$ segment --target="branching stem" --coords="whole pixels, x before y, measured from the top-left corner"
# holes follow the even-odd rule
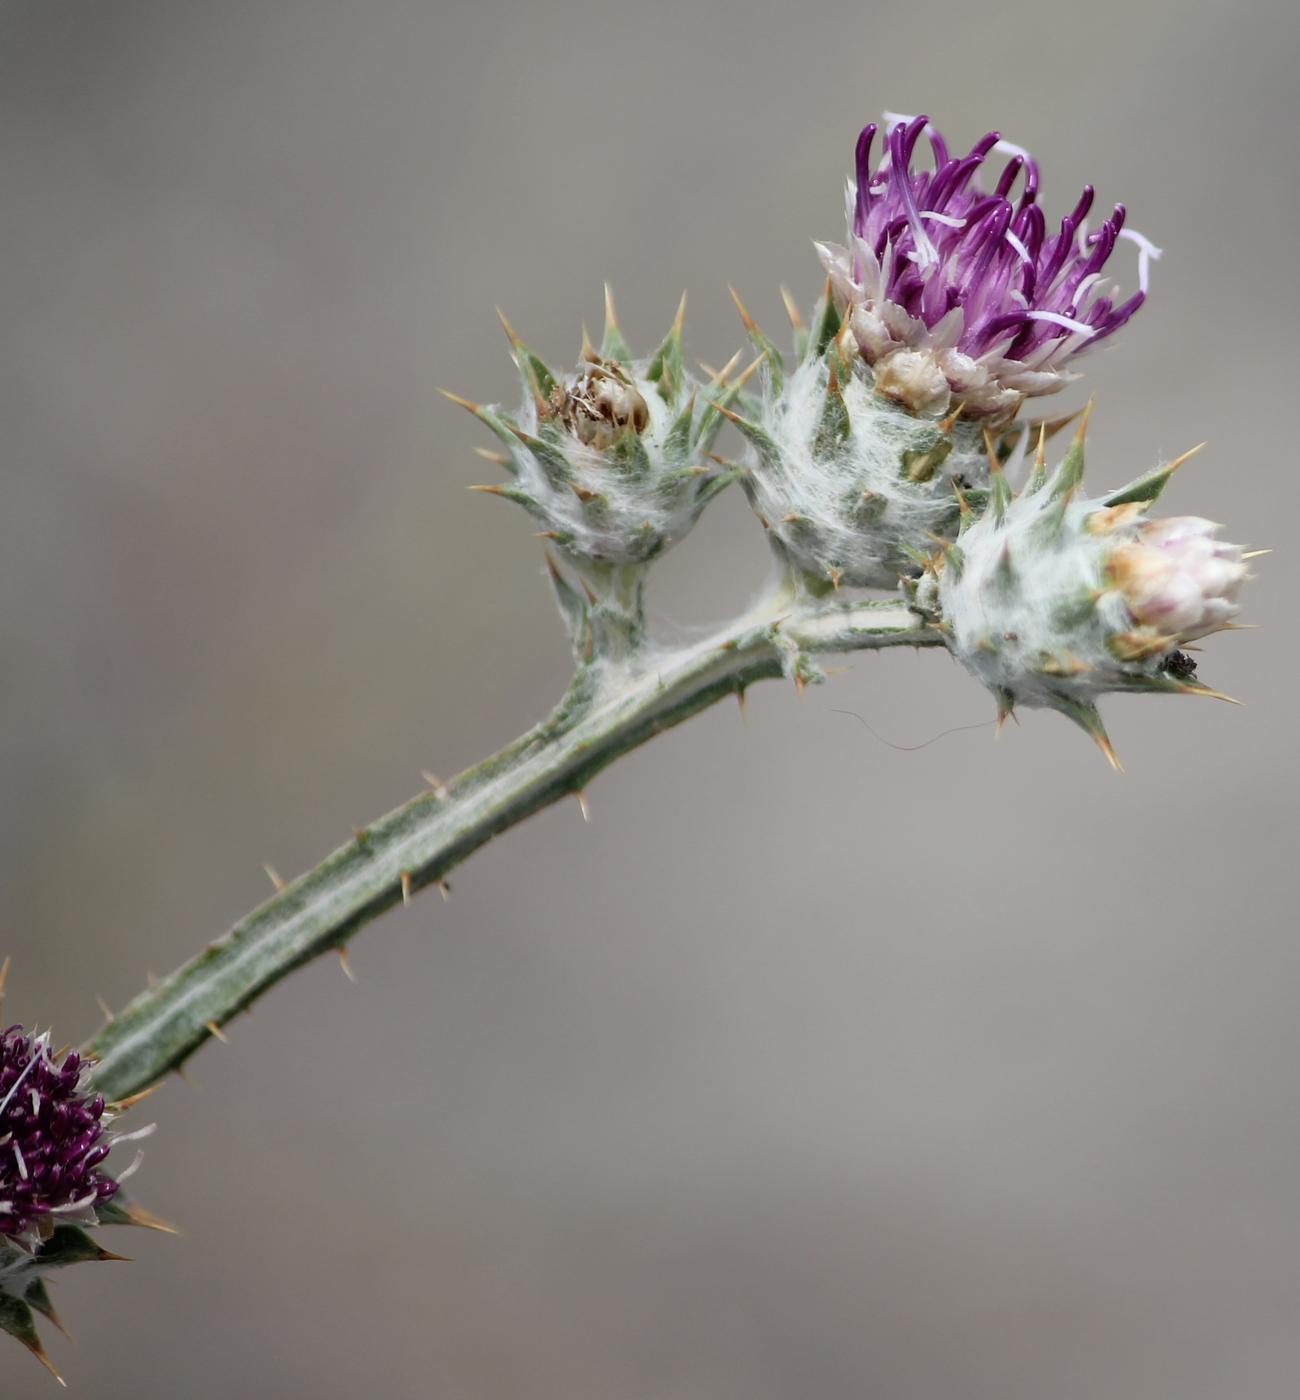
[[[625,659],[581,665],[568,692],[549,717],[498,753],[376,821],[310,871],[288,884],[165,980],[141,993],[94,1037],[86,1051],[98,1059],[95,1088],[115,1100],[146,1088],[182,1063],[220,1027],[294,969],[325,952],[341,948],[355,931],[418,889],[441,882],[454,867],[494,836],[562,797],[577,793],[612,760],[726,696],[762,679],[815,672],[808,654],[907,645],[937,645],[943,639],[900,602],[814,602],[782,586],[746,615],[700,641],[672,651],[647,648]]]

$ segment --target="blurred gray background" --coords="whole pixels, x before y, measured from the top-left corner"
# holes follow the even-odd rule
[[[1247,601],[1260,630],[1211,640],[1201,675],[1249,704],[1113,699],[1106,710],[1127,778],[1056,716],[950,736],[915,753],[888,748],[834,708],[852,708],[899,745],[989,718],[992,702],[939,653],[875,656],[800,703],[786,686],[755,690],[748,727],[728,704],[622,762],[593,785],[591,826],[567,803],[489,847],[457,874],[451,904],[426,896],[357,940],[353,988],[330,959],[298,974],[152,1101],[160,1124],[137,1193],[186,1235],[127,1239],[136,1264],[73,1270],[57,1298],[80,1343],[51,1350],[85,1400],[376,1395],[484,1400],[1274,1400],[1300,1388],[1300,942],[1296,935],[1296,459],[1297,14],[1291,3],[878,4],[288,3],[10,0],[0,5],[0,588],[0,951],[14,955],[8,1014],[79,1039],[155,971],[171,968],[267,893],[262,860],[293,874],[419,786],[418,769],[452,772],[542,714],[567,679],[566,652],[524,516],[462,488],[493,470],[470,453],[484,438],[433,386],[492,400],[516,392],[494,302],[543,355],[569,362],[610,278],[630,337],[651,347],[689,286],[688,351],[716,364],[741,343],[726,283],[777,329],[781,280],[810,302],[819,280],[809,238],[835,236],[856,130],[883,108],[930,112],[956,144],[996,126],[1042,159],[1048,212],[1063,213],[1087,179],[1166,249],[1150,303],[1112,349],[1084,362],[1099,399],[1090,458],[1100,487],[1209,437],[1166,501],[1228,523],[1228,539],[1275,547]],[[770,565],[741,494],[730,492],[657,574],[652,603],[663,627],[723,617],[758,588]],[[15,1348],[0,1350],[0,1394],[44,1398],[49,1381]]]

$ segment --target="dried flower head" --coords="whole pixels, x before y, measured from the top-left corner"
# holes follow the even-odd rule
[[[1147,238],[1125,227],[1126,211],[1121,204],[1093,231],[1087,223],[1095,192],[1090,185],[1053,234],[1038,203],[1039,171],[1030,155],[990,132],[964,156],[954,156],[926,117],[903,118],[890,114],[885,117],[881,157],[871,164],[877,124],[864,127],[856,147],[856,176],[848,185],[848,246],[818,245],[836,296],[881,390],[915,412],[941,415],[959,401],[970,416],[1011,416],[1024,398],[1056,391],[1072,378],[1069,362],[1125,324],[1146,299],[1149,262],[1161,253]],[[1120,238],[1132,240],[1139,248],[1139,291],[1121,301],[1102,271]],[[979,170],[994,151],[1010,156],[990,191],[980,185]],[[918,140],[928,134],[934,169],[914,170]]]

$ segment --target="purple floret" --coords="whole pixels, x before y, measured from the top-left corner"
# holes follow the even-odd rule
[[[0,1236],[24,1243],[43,1236],[62,1217],[78,1219],[117,1192],[117,1183],[99,1171],[111,1148],[104,1138],[105,1103],[102,1096],[85,1094],[78,1086],[85,1065],[74,1050],[56,1064],[44,1037],[28,1036],[17,1024],[0,1033]]]
[[[840,306],[863,311],[855,328],[864,357],[871,363],[901,348],[932,352],[959,396],[964,386],[981,387],[992,408],[998,387],[1015,396],[1049,392],[1065,383],[1064,362],[1124,326],[1146,299],[1148,262],[1160,253],[1145,237],[1125,230],[1126,208],[1119,204],[1100,226],[1089,231],[1086,220],[1094,198],[1091,185],[1052,234],[1039,204],[1039,170],[1034,160],[989,132],[965,155],[951,156],[941,135],[922,117],[887,122],[878,163],[871,164],[878,125],[865,126],[856,145],[856,184],[850,187],[849,248],[822,248]],[[1122,235],[1139,247],[1139,291],[1120,301],[1102,271]],[[989,191],[980,184],[980,169],[995,149],[1011,153]],[[911,168],[921,134],[927,133],[934,169]]]

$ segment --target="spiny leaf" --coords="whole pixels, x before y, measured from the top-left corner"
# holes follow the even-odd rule
[[[841,319],[835,307],[829,277],[824,286],[823,294],[816,307],[811,332],[808,339],[805,353],[820,358],[832,343],[841,326]]]
[[[1124,771],[1107,734],[1099,712],[1095,705],[1056,693],[1052,703],[1057,710],[1071,720],[1092,738],[1114,770],[1120,773]]]
[[[556,384],[556,378],[542,360],[521,341],[502,310],[498,306],[497,313],[510,342],[515,361],[527,390],[541,403],[547,403]]]
[[[682,334],[687,297],[684,291],[674,321],[667,335],[652,358],[646,376],[649,381],[655,383],[662,398],[669,404],[683,383],[683,367]]]
[[[1074,438],[1061,464],[1051,479],[1050,490],[1052,497],[1060,497],[1075,490],[1083,480],[1085,465],[1084,445],[1092,408],[1091,399],[1084,411]]]
[[[626,366],[631,364],[632,358],[631,352],[623,338],[618,325],[610,285],[605,283],[605,320],[604,333],[599,353],[602,358],[615,361]]]
[[[1104,505],[1115,506],[1131,503],[1152,504],[1157,500],[1176,471],[1207,444],[1202,442],[1171,462],[1137,479],[1119,490],[1104,497]]]
[[[750,341],[764,359],[773,395],[780,395],[784,381],[784,367],[781,352],[756,324],[746,309],[734,287],[728,287]]]
[[[62,1377],[47,1356],[37,1333],[31,1309],[25,1302],[7,1295],[0,1295],[0,1329],[12,1336],[31,1352],[61,1385],[65,1384]]]

